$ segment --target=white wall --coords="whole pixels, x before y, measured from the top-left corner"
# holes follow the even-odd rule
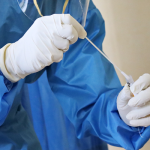
[[[141,75],[145,73],[150,73],[150,1],[148,0],[93,0],[97,7],[101,12],[105,21],[106,27],[106,37],[104,41],[103,47],[106,54],[125,72],[132,75],[135,81],[140,75]],[[125,80],[119,72],[117,71],[118,74],[122,84],[124,85],[125,84]],[[150,142],[149,142],[141,149],[144,150],[148,150],[150,146]],[[110,147],[110,150],[121,150],[121,148],[116,148]]]

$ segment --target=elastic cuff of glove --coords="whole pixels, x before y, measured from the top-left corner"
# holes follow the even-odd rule
[[[17,82],[17,81],[21,79],[19,77],[15,77],[10,74],[7,70],[5,64],[5,57],[7,48],[12,44],[9,44],[11,43],[7,44],[2,48],[0,50],[0,68],[2,72],[7,79],[12,82]]]

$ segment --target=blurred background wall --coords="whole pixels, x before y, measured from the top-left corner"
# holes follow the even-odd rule
[[[132,76],[134,80],[138,79],[138,77],[145,73],[150,73],[150,1],[148,0],[93,0],[96,6],[100,11],[105,21],[106,29],[106,36],[103,45],[103,49],[108,56],[112,60],[126,73],[132,75]],[[117,70],[117,72],[123,86],[125,84],[125,80],[119,72]],[[149,142],[140,150],[146,150],[150,149],[150,142]],[[109,150],[123,150],[122,148],[118,148],[110,146],[109,145]]]

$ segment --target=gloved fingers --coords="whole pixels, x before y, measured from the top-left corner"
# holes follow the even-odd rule
[[[150,101],[150,87],[146,88],[148,89],[142,91],[134,97],[129,100],[128,105],[131,107],[137,107],[145,105],[146,103]]]
[[[72,25],[64,24],[66,25],[62,25],[62,28],[58,28],[59,37],[60,35],[61,37],[66,39],[69,40],[70,44],[71,44],[75,43],[78,39],[78,34],[74,27]]]
[[[69,40],[63,38],[55,34],[54,36],[55,38],[53,40],[54,45],[60,50],[63,50],[61,51],[66,52],[69,48]]]
[[[142,107],[140,107],[136,108],[128,113],[126,117],[128,120],[134,120],[142,118],[148,116],[150,113],[150,102],[149,104]]]
[[[135,120],[131,120],[130,123],[131,126],[135,127],[144,126],[145,127],[150,126],[150,117],[148,117],[144,118]]]
[[[118,109],[124,109],[127,107],[125,106],[130,107],[126,104],[128,104],[128,101],[132,98],[132,94],[128,85],[126,83],[124,87],[122,90],[119,94],[117,100],[117,105]]]
[[[147,89],[146,88],[150,86],[150,75],[149,74],[145,74],[141,76],[140,76],[138,80],[134,82],[134,84],[130,87],[132,88],[130,88],[132,93],[136,95],[137,94],[143,90]]]
[[[76,30],[78,34],[79,38],[84,39],[87,35],[87,34],[83,27],[81,27],[83,26],[79,24],[78,21],[77,21],[69,14],[61,14],[61,20],[63,24],[65,24],[72,25]]]
[[[63,51],[58,49],[59,48],[56,48],[54,44],[51,42],[52,44],[51,43],[52,47],[50,51],[51,55],[51,58],[54,63],[55,62],[60,62],[62,60],[63,56]]]
[[[32,55],[30,56],[35,58],[33,60],[39,59],[37,60],[39,61],[45,65],[48,66],[52,63],[54,62],[58,62],[62,60],[63,56],[63,51],[59,50],[55,45],[52,40],[48,40],[50,39],[44,34],[40,34],[40,36],[38,36],[35,34],[33,34],[32,37],[32,41],[29,42],[33,42],[34,40],[34,44],[32,44],[32,43],[26,46],[28,50],[29,48],[30,50],[31,44],[32,46],[32,52],[36,55]],[[43,56],[44,54],[45,58],[41,56]],[[32,59],[33,58],[29,59],[32,60]],[[34,51],[36,52],[33,52]]]

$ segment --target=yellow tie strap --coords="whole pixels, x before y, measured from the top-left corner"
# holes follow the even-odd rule
[[[69,1],[70,0],[66,0],[63,7],[63,11],[62,13],[63,15],[65,11]]]
[[[37,0],[33,0],[35,6],[38,12],[41,17],[43,16],[38,5]],[[66,0],[64,4],[62,13],[64,14],[65,11],[68,4],[69,0]]]

